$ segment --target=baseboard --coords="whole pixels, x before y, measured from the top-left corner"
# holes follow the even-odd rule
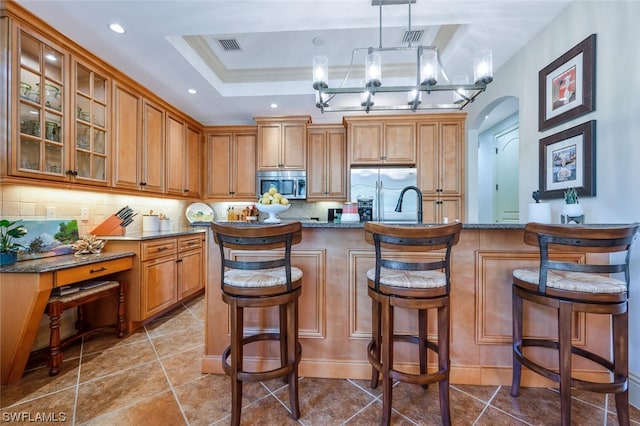
[[[630,372],[629,377],[629,403],[640,410],[640,376],[637,375]]]

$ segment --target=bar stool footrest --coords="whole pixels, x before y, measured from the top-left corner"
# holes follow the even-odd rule
[[[516,357],[524,366],[542,376],[557,383],[560,383],[560,374],[535,362],[526,357],[523,352],[523,347],[541,347],[559,350],[559,342],[542,339],[523,339],[522,342],[517,342],[513,344],[513,350]],[[625,392],[628,388],[628,378],[617,375],[612,382],[594,382],[571,377],[571,387],[578,389],[601,393],[618,393]],[[596,363],[614,373],[614,366],[612,362],[592,352],[573,346],[571,346],[571,353]]]
[[[290,361],[286,366],[282,366],[271,370],[259,372],[254,372],[238,371],[238,380],[250,382],[264,381],[286,376],[288,374],[292,371],[296,363],[299,363],[301,359],[302,348],[300,342],[298,342],[296,350],[296,361]],[[244,346],[251,343],[259,341],[280,341],[280,333],[260,333],[243,338],[242,345]],[[227,360],[230,356],[231,346],[227,346],[223,352],[222,357],[222,365],[223,371],[230,376],[232,371],[231,366]]]

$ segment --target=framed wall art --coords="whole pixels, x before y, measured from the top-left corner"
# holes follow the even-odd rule
[[[546,199],[557,198],[563,198],[565,191],[569,188],[575,188],[580,196],[596,196],[595,171],[595,139],[596,121],[592,120],[540,140],[539,151],[539,180],[540,198]]]
[[[543,131],[559,124],[570,120],[592,111],[595,109],[595,61],[596,33],[591,35],[558,58],[539,72],[539,131]]]

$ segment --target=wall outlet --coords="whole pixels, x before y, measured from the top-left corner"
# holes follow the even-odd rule
[[[88,221],[89,219],[89,208],[87,207],[82,207],[81,210],[80,217],[82,221]]]
[[[55,206],[47,206],[46,209],[46,218],[49,219],[55,219],[56,217],[56,210]]]

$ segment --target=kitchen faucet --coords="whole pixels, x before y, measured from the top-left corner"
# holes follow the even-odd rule
[[[423,219],[422,195],[421,191],[417,186],[408,186],[403,188],[400,194],[397,204],[395,208],[395,212],[402,212],[402,204],[404,195],[407,190],[412,190],[416,191],[418,198],[418,208],[417,219],[419,224],[422,223]]]

